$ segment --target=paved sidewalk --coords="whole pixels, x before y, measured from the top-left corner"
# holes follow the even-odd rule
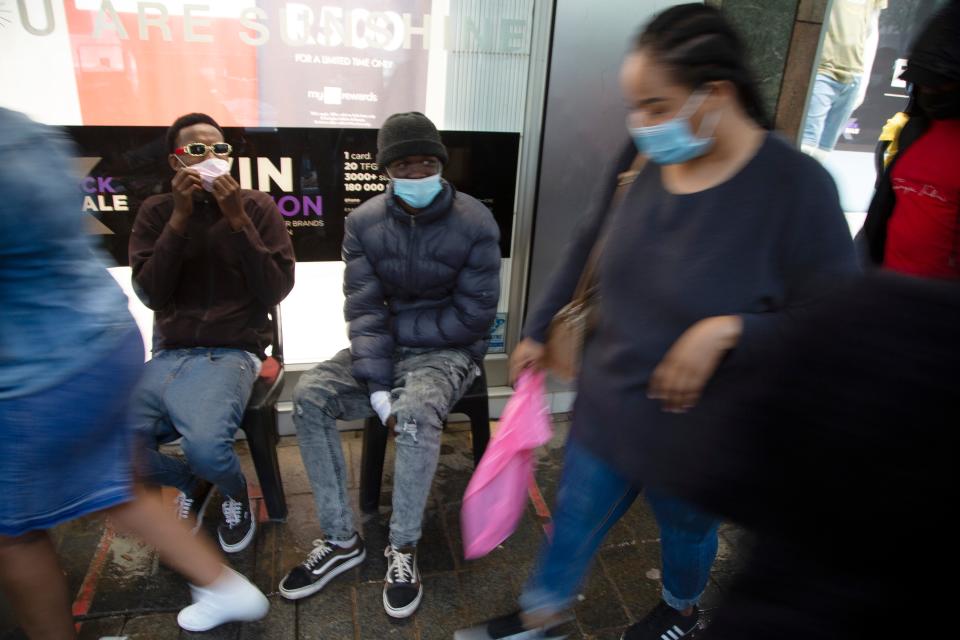
[[[515,600],[543,537],[543,521],[531,505],[517,531],[501,548],[477,562],[463,560],[459,521],[460,501],[473,469],[468,424],[452,424],[444,434],[440,462],[424,524],[419,556],[425,591],[422,607],[413,618],[396,623],[382,611],[381,592],[386,566],[382,551],[386,544],[392,474],[392,441],[388,452],[380,514],[368,517],[362,527],[369,551],[365,564],[338,578],[314,597],[293,603],[280,599],[276,586],[287,570],[302,560],[320,534],[308,482],[294,437],[284,438],[278,452],[291,515],[286,523],[261,523],[255,545],[230,558],[235,568],[254,580],[271,598],[270,616],[258,623],[228,625],[202,635],[179,631],[175,621],[176,611],[190,602],[185,581],[158,563],[157,554],[132,538],[105,536],[103,518],[88,518],[59,528],[55,534],[71,588],[88,612],[82,620],[81,640],[123,636],[131,640],[164,640],[177,638],[310,640],[451,639],[454,629],[515,609]],[[579,639],[612,640],[628,625],[657,603],[660,591],[658,533],[651,513],[641,499],[613,530],[604,545],[576,612]],[[541,456],[537,479],[547,505],[552,505],[568,425],[562,415],[556,421],[556,435]],[[737,531],[722,527],[720,553],[705,603],[709,608],[732,572]],[[356,504],[361,444],[360,432],[343,433],[343,442],[351,469],[351,494]],[[0,640],[20,639],[6,605],[0,598]],[[247,478],[256,479],[245,443],[238,444]],[[204,527],[214,533],[218,512],[214,500]]]

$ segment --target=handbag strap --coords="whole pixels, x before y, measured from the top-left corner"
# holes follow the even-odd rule
[[[627,171],[618,174],[616,188],[607,211],[607,215],[589,256],[574,293],[572,302],[581,304],[586,302],[595,284],[595,273],[604,247],[611,214],[617,208],[624,198],[630,186],[640,174],[647,161],[646,155],[638,154]]]

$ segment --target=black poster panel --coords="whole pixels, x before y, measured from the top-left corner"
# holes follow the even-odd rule
[[[366,200],[383,192],[389,182],[376,166],[376,130],[357,129],[277,128],[226,128],[224,138],[234,146],[231,173],[243,188],[264,190],[273,197],[291,235],[298,261],[339,261],[344,217]],[[79,162],[84,176],[79,185],[78,206],[89,217],[92,231],[101,235],[105,247],[119,265],[128,265],[127,246],[135,215],[141,203],[152,194],[169,192],[172,175],[164,140],[165,127],[70,127],[66,128],[78,146]],[[510,253],[519,151],[519,133],[443,132],[442,136],[451,159],[443,174],[457,189],[473,196],[490,208],[501,230],[501,247],[505,258]]]

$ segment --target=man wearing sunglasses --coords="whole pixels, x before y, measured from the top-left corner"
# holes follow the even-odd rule
[[[232,554],[248,547],[256,531],[244,477],[232,444],[273,332],[266,314],[288,294],[294,283],[294,255],[286,226],[273,200],[266,193],[242,189],[229,173],[231,148],[218,124],[208,115],[194,113],[179,118],[167,131],[168,162],[173,171],[172,192],[150,197],[140,207],[130,237],[129,253],[135,291],[144,303],[155,311],[153,353],[133,404],[135,425],[141,438],[140,471],[146,482],[178,488],[177,513],[198,531],[213,484],[223,499],[218,536],[223,550]],[[159,453],[156,447],[180,438],[186,461]]]
[[[343,244],[345,311],[351,346],[303,375],[295,389],[293,418],[324,534],[302,564],[293,568],[280,584],[280,594],[289,599],[304,598],[321,590],[331,579],[364,561],[367,552],[358,533],[347,490],[348,471],[335,421],[376,416],[395,433],[396,452],[389,543],[384,551],[387,567],[382,600],[388,616],[405,619],[417,610],[423,594],[416,554],[424,511],[439,456],[441,428],[448,411],[473,382],[486,349],[499,298],[499,229],[490,211],[474,198],[458,192],[440,176],[448,154],[433,123],[419,112],[391,115],[379,132],[377,162],[392,180],[388,191],[365,202],[347,217]]]

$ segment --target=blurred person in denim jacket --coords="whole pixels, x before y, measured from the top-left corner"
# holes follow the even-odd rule
[[[258,589],[227,567],[209,542],[194,538],[155,499],[134,488],[128,401],[143,368],[143,342],[127,309],[127,298],[107,271],[85,231],[70,170],[69,146],[60,134],[18,113],[0,108],[0,407],[0,494],[5,496],[0,521],[0,585],[28,637],[46,640],[75,638],[70,595],[48,531],[59,524],[96,512],[107,513],[116,527],[137,534],[159,549],[162,559],[193,582],[194,603],[181,611],[177,620],[184,629],[205,630],[231,620],[255,620],[266,614],[268,602]]]

